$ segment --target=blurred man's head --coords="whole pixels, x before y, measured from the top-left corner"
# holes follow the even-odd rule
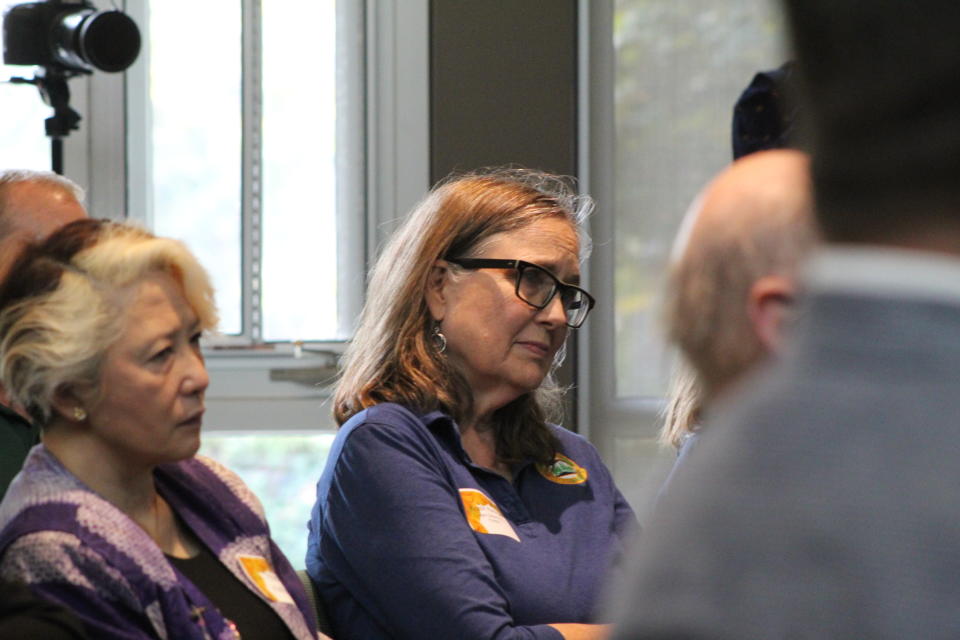
[[[694,369],[706,402],[716,396],[779,344],[782,324],[795,293],[795,270],[817,239],[813,226],[808,156],[800,151],[776,150],[751,154],[729,166],[710,183],[692,205],[678,235],[670,265],[666,305],[668,336]]]
[[[960,253],[960,37],[960,4],[954,0],[787,0],[785,4],[792,32],[804,112],[809,118],[814,160],[812,170],[817,202],[817,219],[825,239],[830,242],[887,244]]]
[[[22,170],[0,171],[0,279],[4,278],[8,269],[14,258],[26,244],[42,239],[66,223],[86,217],[86,213],[82,205],[83,191],[75,183],[54,173]]]

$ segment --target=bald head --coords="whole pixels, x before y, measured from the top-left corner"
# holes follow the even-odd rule
[[[65,224],[86,217],[86,212],[80,202],[83,192],[77,185],[62,177],[45,172],[9,171],[0,174],[0,281],[4,278],[15,257],[25,245],[43,239]]]
[[[712,243],[737,243],[748,240],[757,226],[771,228],[784,225],[786,220],[809,219],[811,211],[811,183],[809,171],[809,157],[803,152],[792,150],[773,150],[751,154],[730,165],[718,174],[695,199],[685,217],[674,247],[673,261],[697,260],[696,253],[707,250]]]
[[[815,241],[808,155],[795,150],[775,150],[755,153],[738,160],[715,177],[693,203],[683,223],[674,248],[669,271],[666,311],[669,339],[679,347],[696,372],[707,400],[721,391],[769,352],[776,340],[780,315],[790,300],[797,267]]]

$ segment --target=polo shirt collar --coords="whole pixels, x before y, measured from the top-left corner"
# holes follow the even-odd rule
[[[960,259],[949,254],[883,246],[861,245],[828,245],[815,253],[805,269],[806,282],[813,291],[834,292],[946,302],[960,305]]]
[[[473,462],[463,447],[458,425],[452,417],[439,410],[435,410],[421,415],[421,419],[425,425],[441,439],[448,441],[464,462],[484,471],[490,471],[480,467]],[[514,469],[514,477],[518,476],[520,471],[534,462],[532,458],[527,458]]]

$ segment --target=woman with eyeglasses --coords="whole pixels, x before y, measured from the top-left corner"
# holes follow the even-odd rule
[[[608,629],[596,619],[601,589],[636,519],[592,445],[583,438],[549,422],[559,412],[561,390],[550,375],[562,359],[568,330],[581,326],[595,301],[578,283],[586,239],[581,226],[593,203],[573,193],[561,178],[509,168],[456,177],[437,186],[411,214],[386,247],[371,274],[367,302],[334,395],[334,415],[341,427],[318,485],[310,526],[307,566],[330,614],[335,637],[480,640],[521,638],[588,639],[604,637]]]

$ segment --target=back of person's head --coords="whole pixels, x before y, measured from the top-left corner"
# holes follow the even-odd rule
[[[578,195],[565,180],[549,174],[525,169],[495,169],[451,177],[437,186],[410,214],[384,248],[370,275],[367,300],[356,334],[344,358],[344,369],[334,397],[334,416],[340,424],[365,408],[381,402],[398,402],[424,410],[441,408],[459,420],[470,411],[471,395],[464,379],[436,349],[431,339],[432,321],[425,297],[429,274],[438,259],[472,257],[495,235],[520,229],[546,216],[565,218],[580,233],[582,254],[589,246],[581,226],[592,205],[589,199]],[[557,394],[549,376],[537,393],[539,399],[525,395],[504,409],[531,406],[535,409],[549,396]]]
[[[943,245],[944,249],[960,251],[960,37],[960,4],[954,0],[787,0],[786,7],[792,32],[804,111],[810,118],[814,158],[813,169],[819,223],[827,241],[915,245]]]
[[[762,277],[779,276],[792,279],[801,261],[813,246],[817,236],[813,225],[807,155],[799,151],[776,150],[754,153],[739,160],[718,175],[692,205],[678,236],[668,273],[664,307],[668,340],[679,348],[699,378],[698,396],[708,399],[719,389],[727,386],[766,355],[767,349],[756,332],[748,307],[751,290]]]
[[[78,185],[66,178],[51,172],[31,170],[5,170],[0,173],[0,278],[4,277],[20,249],[27,244],[41,239],[62,225],[85,216],[85,212],[81,204],[85,194]]]
[[[54,191],[60,191],[72,197],[76,200],[82,202],[85,196],[84,190],[77,184],[68,178],[50,171],[23,169],[8,169],[0,171],[0,216],[3,212],[4,198],[12,187],[23,184],[38,184],[43,185]]]
[[[16,224],[15,217],[21,215],[22,208],[20,200],[17,196],[21,189],[28,188],[46,191],[46,196],[52,200],[57,197],[66,198],[81,204],[85,196],[84,190],[78,185],[67,178],[52,172],[36,170],[5,170],[0,172],[0,243],[11,226]],[[35,206],[43,208],[44,202],[31,202]]]
[[[212,329],[217,321],[212,288],[207,273],[185,246],[176,240],[157,237],[137,227],[100,220],[84,219],[66,225],[41,243],[28,246],[12,266],[18,277],[8,279],[0,289],[0,379],[10,396],[23,406],[38,424],[46,425],[52,416],[54,393],[66,390],[97,389],[103,355],[123,330],[131,291],[142,278],[154,272],[167,272],[181,285],[185,297],[198,316],[201,329]]]
[[[734,104],[731,133],[733,156],[734,160],[758,151],[785,148],[798,148],[798,110],[795,99],[793,62],[789,61],[774,69],[757,72]]]

